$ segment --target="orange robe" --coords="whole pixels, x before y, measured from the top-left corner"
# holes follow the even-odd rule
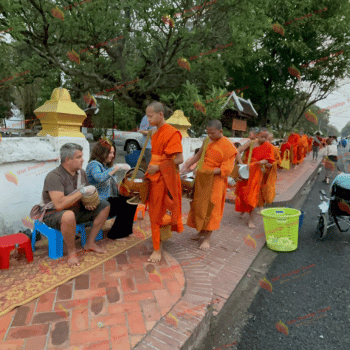
[[[300,137],[298,144],[298,153],[297,151],[298,157],[298,161],[299,163],[303,162],[304,159],[307,153],[308,145],[307,135],[304,134],[304,135]]]
[[[275,197],[275,186],[277,178],[277,167],[281,162],[278,148],[271,144],[270,144],[273,150],[274,154],[275,160],[272,164],[272,168],[264,167],[264,172],[261,184],[261,189],[259,195],[258,207],[262,207],[265,203],[269,204],[272,203]]]
[[[237,182],[235,195],[236,193],[235,210],[238,212],[246,212],[250,213],[258,204],[259,196],[261,188],[263,175],[261,165],[256,162],[263,160],[268,160],[268,162],[272,164],[274,161],[274,152],[271,146],[268,142],[264,142],[263,144],[257,147],[253,148],[251,162],[249,166],[250,170],[249,180],[242,180]]]
[[[279,147],[272,145],[273,147],[274,153],[274,157],[276,161],[278,166],[282,165],[281,164],[280,150]]]
[[[282,160],[284,158],[284,154],[286,150],[289,150],[290,153],[291,149],[291,144],[288,142],[284,143],[281,145],[280,154]]]
[[[189,214],[187,224],[190,227],[195,228],[199,231],[204,230],[211,231],[219,229],[224,210],[225,201],[228,184],[227,177],[232,173],[237,150],[229,140],[225,137],[221,137],[219,140],[210,142],[207,147],[204,158],[203,166],[197,173],[201,172],[212,175],[215,168],[221,168],[221,174],[211,176],[212,182],[211,188],[206,188],[210,185],[204,184],[202,186],[203,191],[198,191],[201,185],[199,182],[200,177],[196,177],[194,197]],[[208,191],[207,200],[204,199],[206,189]]]
[[[298,159],[298,148],[299,148],[298,144],[300,139],[300,135],[292,133],[289,137],[288,140],[292,147],[291,148],[291,152],[293,156],[291,159],[292,164],[297,164],[301,162]]]
[[[161,234],[160,227],[171,224],[171,231],[182,232],[183,228],[181,211],[182,195],[181,182],[178,168],[173,161],[175,153],[182,153],[182,137],[179,131],[169,124],[164,124],[153,136],[151,141],[152,147],[152,157],[149,165],[159,165],[160,170],[152,175],[146,173],[146,178],[150,179],[150,189],[148,201],[149,213],[151,223],[153,246],[157,252],[160,248],[160,238]]]

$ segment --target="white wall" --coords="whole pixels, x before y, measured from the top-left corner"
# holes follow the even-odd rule
[[[32,222],[29,217],[30,210],[35,204],[39,204],[45,178],[48,173],[60,164],[59,156],[59,150],[62,145],[69,142],[78,144],[83,147],[84,161],[83,168],[86,168],[90,153],[89,143],[84,138],[62,137],[57,138],[51,137],[34,137],[32,138],[2,138],[0,145],[0,236],[17,233],[19,229],[28,228],[32,228]]]
[[[183,138],[182,141],[184,162],[186,162],[188,158],[189,158],[194,155],[195,149],[201,147],[205,139],[206,138]],[[243,144],[250,139],[246,138],[229,138],[229,140],[233,143],[238,142],[241,144]]]

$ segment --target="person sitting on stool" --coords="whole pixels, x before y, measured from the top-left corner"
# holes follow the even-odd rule
[[[105,253],[107,252],[95,243],[96,236],[103,226],[109,214],[110,206],[107,201],[101,200],[97,207],[89,206],[84,206],[81,201],[82,197],[86,194],[92,194],[95,189],[93,186],[88,186],[88,180],[84,170],[82,170],[83,160],[83,149],[80,145],[73,143],[67,143],[62,146],[60,150],[61,163],[60,166],[48,173],[45,179],[42,196],[45,205],[52,201],[54,209],[48,209],[43,218],[43,222],[50,227],[61,231],[63,239],[67,246],[68,250],[68,266],[75,266],[80,265],[76,252],[75,242],[76,230],[76,224],[81,224],[85,222],[93,221],[93,225],[85,246],[84,250],[91,250],[100,253]],[[78,183],[78,171],[80,171],[81,179],[81,187],[75,193],[70,194],[77,189]]]

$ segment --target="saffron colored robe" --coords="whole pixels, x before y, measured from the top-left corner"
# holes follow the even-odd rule
[[[268,142],[265,142],[261,145],[253,148],[251,161],[249,165],[250,170],[249,179],[245,180],[238,181],[236,188],[235,195],[236,193],[235,210],[238,212],[245,212],[250,213],[258,204],[260,192],[262,184],[263,174],[261,166],[258,162],[265,159],[272,164],[274,161],[274,152],[271,146]]]
[[[298,159],[298,151],[299,145],[300,135],[292,133],[289,137],[288,140],[288,141],[291,145],[292,146],[291,151],[292,154],[291,161],[292,164],[297,164],[301,162]]]
[[[207,147],[204,158],[204,161],[201,169],[197,171],[195,182],[194,200],[191,203],[191,207],[188,218],[187,225],[190,227],[195,228],[199,231],[204,230],[211,231],[219,229],[224,210],[225,200],[228,184],[227,178],[232,173],[237,150],[229,140],[225,137],[221,137],[219,140],[210,142]],[[218,175],[213,175],[214,168],[220,168],[222,172]],[[207,176],[201,176],[201,173],[205,174]]]
[[[279,147],[272,145],[274,151],[274,155],[275,161],[276,161],[278,166],[280,167],[281,163],[280,151]]]
[[[262,177],[261,188],[259,195],[258,207],[262,207],[265,203],[269,204],[272,203],[274,199],[276,194],[275,190],[275,186],[277,178],[277,169],[280,164],[280,157],[278,148],[270,144],[273,149],[274,153],[275,160],[272,164],[272,167],[269,168],[265,166],[265,171]],[[279,158],[276,158],[276,154],[277,156]]]
[[[281,160],[282,158],[282,161],[285,156],[284,154],[286,150],[290,150],[288,151],[291,152],[291,144],[289,142],[285,142],[287,143],[283,143],[281,146],[280,151]]]
[[[298,157],[298,161],[299,163],[303,162],[304,159],[307,153],[308,146],[307,135],[304,135],[300,137],[298,144],[298,153],[297,151]]]
[[[148,201],[149,213],[151,223],[153,246],[156,251],[160,250],[161,230],[162,226],[171,225],[171,231],[183,232],[182,216],[181,211],[182,193],[180,177],[178,168],[173,161],[175,154],[182,153],[182,137],[180,132],[172,126],[168,124],[163,124],[152,137],[152,157],[149,165],[159,165],[160,170],[152,175],[146,173],[145,177],[150,180],[150,189]]]

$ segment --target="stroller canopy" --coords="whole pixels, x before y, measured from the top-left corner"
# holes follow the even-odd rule
[[[350,190],[350,174],[344,173],[340,173],[342,174],[337,175],[332,184],[333,187],[334,183],[336,185],[345,189],[346,189]]]

